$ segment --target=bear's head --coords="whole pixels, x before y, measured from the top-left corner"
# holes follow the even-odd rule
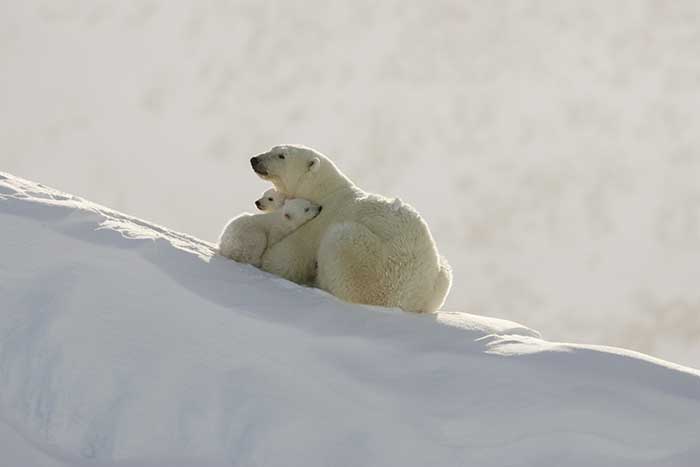
[[[292,227],[297,227],[314,218],[319,215],[322,210],[322,206],[311,202],[305,199],[297,198],[285,201],[282,212],[286,223],[291,223]]]
[[[263,193],[262,197],[255,201],[255,205],[259,210],[264,211],[276,211],[280,209],[284,204],[287,197],[281,193],[274,189],[269,189]]]
[[[263,179],[272,182],[277,190],[289,198],[305,198],[314,201],[319,201],[332,191],[341,187],[351,185],[350,181],[344,176],[326,156],[308,147],[293,145],[281,145],[273,148],[269,151],[251,158],[251,165],[256,174]]]

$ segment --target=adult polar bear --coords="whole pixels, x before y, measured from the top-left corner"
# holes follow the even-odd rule
[[[325,156],[310,148],[292,145],[281,145],[250,159],[252,168],[260,177],[273,183],[278,191],[291,198],[303,198],[323,206],[323,211],[317,218],[301,227],[265,252],[262,263],[262,269],[298,283],[312,283],[345,301],[398,308],[415,312],[435,312],[443,303],[451,285],[451,272],[447,263],[438,253],[435,243],[425,222],[413,208],[398,201],[367,193],[356,186]]]

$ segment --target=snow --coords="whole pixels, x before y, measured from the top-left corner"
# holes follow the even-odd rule
[[[700,372],[631,351],[606,347],[547,342],[535,331],[517,323],[456,312],[422,316],[396,310],[346,304],[321,291],[303,287],[216,255],[211,244],[7,174],[0,176],[0,297],[0,451],[4,465],[66,466],[71,465],[168,466],[172,465],[301,466],[353,465],[610,466],[697,465],[700,457]]]

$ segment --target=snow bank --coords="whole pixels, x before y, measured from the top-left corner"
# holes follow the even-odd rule
[[[428,316],[342,303],[322,291],[305,288],[215,255],[213,245],[6,174],[0,176],[0,416],[0,457],[13,465],[124,465],[400,466],[424,465],[535,466],[545,465],[590,466],[698,465],[700,454],[700,372],[622,349],[545,342],[535,331],[511,322],[451,312]]]

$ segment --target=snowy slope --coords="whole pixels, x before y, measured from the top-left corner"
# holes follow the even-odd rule
[[[5,174],[0,177],[0,465],[122,465],[351,466],[542,466],[696,466],[700,460],[700,372],[622,349],[546,342],[532,329],[510,322],[451,311],[428,316],[342,303],[319,290],[304,288],[215,255],[212,245],[60,192]]]

